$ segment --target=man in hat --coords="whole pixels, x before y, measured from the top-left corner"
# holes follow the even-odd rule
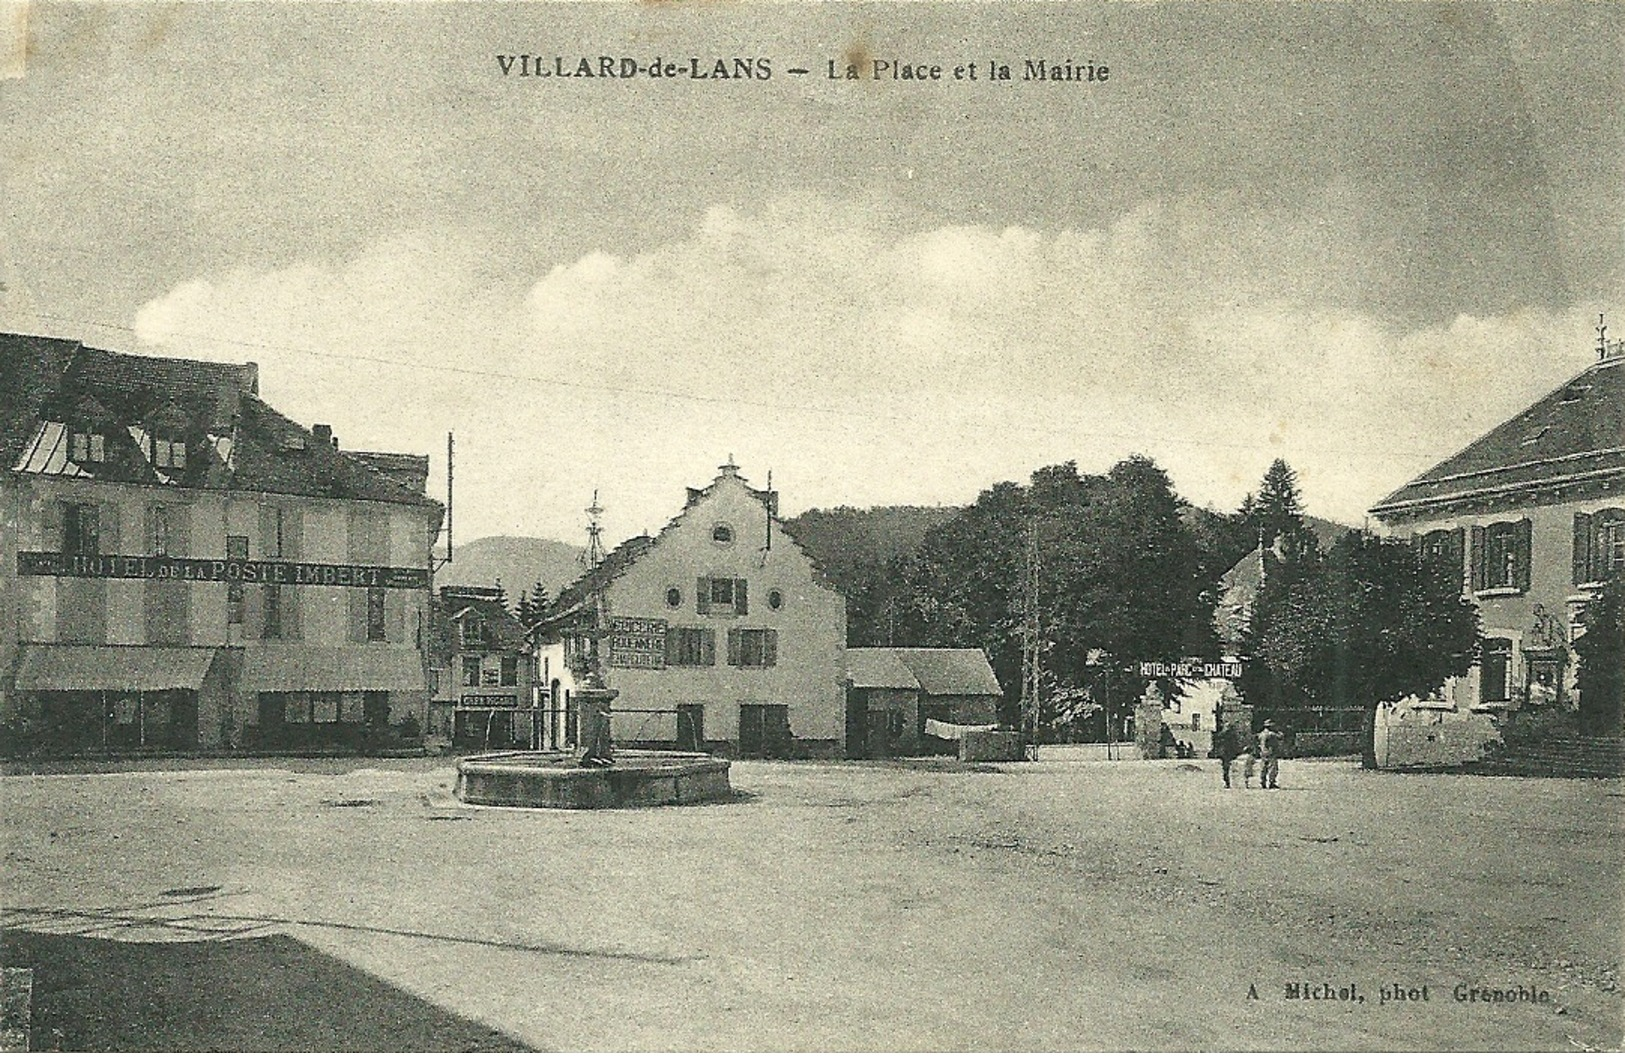
[[[1258,736],[1261,788],[1272,789],[1278,788],[1278,769],[1279,759],[1284,747],[1283,736],[1274,721],[1266,720]]]

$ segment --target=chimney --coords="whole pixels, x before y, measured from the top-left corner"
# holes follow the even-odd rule
[[[318,423],[312,427],[312,431],[317,441],[325,445],[331,445],[336,446],[336,440],[332,434],[332,429],[330,424],[322,424]]]
[[[259,391],[258,384],[258,362],[251,361],[242,365],[242,391],[249,395],[258,396]]]

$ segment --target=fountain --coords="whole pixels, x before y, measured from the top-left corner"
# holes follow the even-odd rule
[[[657,806],[722,800],[730,797],[729,761],[701,753],[614,749],[611,734],[612,704],[620,691],[605,686],[600,641],[608,624],[601,586],[595,593],[587,656],[581,658],[574,698],[580,708],[581,724],[579,753],[522,751],[478,755],[460,760],[455,792],[458,800],[475,805],[541,808],[600,808]],[[601,562],[599,515],[603,512],[595,494],[590,513],[588,558],[590,570]]]
[[[583,747],[578,753],[521,751],[467,757],[458,763],[457,799],[475,805],[544,808],[594,808],[643,807],[716,801],[730,797],[729,761],[702,753],[614,749],[610,737],[611,704],[619,691],[605,688],[590,674],[574,696],[581,706]]]

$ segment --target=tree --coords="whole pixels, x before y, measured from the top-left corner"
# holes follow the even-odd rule
[[[537,581],[529,592],[522,592],[517,608],[516,615],[520,623],[528,629],[540,621],[545,615],[550,604],[549,593],[541,581]]]
[[[987,652],[1007,694],[1006,721],[1011,721],[1023,673],[1022,647],[1028,622],[1029,551],[1036,551],[1041,676],[1052,700],[1077,700],[1082,691],[1101,702],[1108,680],[1118,696],[1138,679],[1138,661],[1177,661],[1196,643],[1216,644],[1211,623],[1217,576],[1206,576],[1196,541],[1166,474],[1149,459],[1137,456],[1116,464],[1105,476],[1081,475],[1072,462],[1038,469],[1026,488],[1007,481],[986,491],[958,517],[928,533],[910,573],[902,641],[917,645],[978,646]]]
[[[1241,690],[1258,715],[1326,708],[1361,709],[1364,765],[1375,766],[1373,740],[1376,708],[1382,703],[1433,692],[1451,676],[1464,674],[1476,660],[1479,636],[1477,607],[1461,597],[1459,577],[1447,562],[1426,558],[1411,544],[1350,532],[1322,560],[1269,561],[1245,641]]]
[[[1616,572],[1604,586],[1600,594],[1586,603],[1583,615],[1586,631],[1575,639],[1574,648],[1578,656],[1577,684],[1579,692],[1579,716],[1582,727],[1588,734],[1618,736],[1622,725],[1622,714],[1625,710],[1625,577]]]
[[[1266,472],[1256,496],[1250,493],[1243,502],[1241,516],[1255,541],[1267,549],[1275,549],[1282,557],[1299,557],[1316,545],[1313,535],[1306,526],[1302,501],[1295,472],[1284,459],[1276,458]]]

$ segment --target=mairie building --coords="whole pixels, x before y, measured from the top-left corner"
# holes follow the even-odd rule
[[[845,598],[819,571],[777,518],[777,494],[750,486],[730,461],[707,488],[689,488],[685,508],[656,536],[641,535],[625,541],[562,593],[534,635],[540,695],[562,721],[563,742],[578,743],[581,720],[573,692],[598,651],[597,667],[606,685],[618,691],[612,713],[612,736],[618,745],[666,747],[748,756],[841,756],[845,750]]]
[[[306,428],[280,414],[259,397],[258,367],[119,354],[51,338],[0,334],[0,737],[9,754],[385,746],[418,736],[428,715],[422,649],[430,585],[430,554],[444,510],[425,495],[427,457],[342,450],[330,427]]]
[[[1392,534],[1410,537],[1419,546],[1459,570],[1463,594],[1478,606],[1483,636],[1479,660],[1467,675],[1452,679],[1427,699],[1402,702],[1378,712],[1378,759],[1391,765],[1449,764],[1478,758],[1496,737],[1497,722],[1522,710],[1578,710],[1575,641],[1585,633],[1585,607],[1609,576],[1625,574],[1625,344],[1599,340],[1595,362],[1554,391],[1379,502],[1370,511]]]

